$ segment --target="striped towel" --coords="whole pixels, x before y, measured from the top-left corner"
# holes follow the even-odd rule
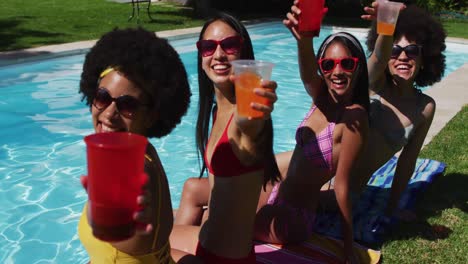
[[[357,201],[353,201],[353,215],[354,239],[365,244],[371,244],[375,245],[383,242],[384,237],[391,226],[395,224],[396,220],[384,216],[384,211],[389,197],[391,185],[395,171],[397,161],[397,157],[394,157],[373,174],[368,183],[367,187]],[[437,176],[443,173],[446,167],[444,163],[438,161],[427,159],[417,159],[415,170],[410,180],[407,188],[402,195],[398,208],[411,210],[414,209],[415,202],[418,197]],[[316,231],[321,234],[337,238],[341,238],[341,218],[336,212],[318,212],[316,219]]]
[[[281,245],[261,243],[259,242],[255,243],[255,250],[257,263],[272,264],[276,263],[287,264],[308,264],[313,263],[334,264],[343,263],[343,244],[341,240],[334,239],[330,237],[314,234],[309,240],[300,244],[292,245]],[[359,263],[367,263],[371,264],[378,263],[381,255],[380,251],[369,249],[356,243],[354,246],[354,251],[359,259]]]

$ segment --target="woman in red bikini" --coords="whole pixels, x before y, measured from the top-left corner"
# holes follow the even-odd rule
[[[252,103],[251,107],[265,114],[263,118],[256,119],[239,117],[237,114],[231,62],[238,59],[254,59],[253,50],[250,38],[244,26],[233,17],[221,12],[216,17],[205,23],[197,43],[198,55],[199,89],[200,96],[196,135],[197,144],[200,154],[203,158],[201,175],[208,170],[209,192],[209,216],[202,226],[189,226],[173,230],[171,242],[173,247],[195,253],[206,263],[256,263],[253,247],[253,230],[258,200],[262,186],[275,180],[279,175],[273,152],[273,130],[270,115],[273,109],[272,105],[277,99],[275,92],[276,82],[266,81],[253,91],[258,95],[266,98],[271,102],[270,106]],[[198,244],[194,246],[198,238]]]
[[[267,242],[284,244],[304,241],[312,235],[315,214],[318,204],[321,187],[335,175],[335,195],[342,217],[345,261],[351,263],[356,263],[352,245],[353,239],[350,188],[350,180],[351,170],[366,142],[368,127],[367,111],[369,106],[368,87],[368,74],[365,54],[358,40],[350,34],[343,32],[332,34],[325,39],[315,57],[312,37],[301,36],[297,31],[299,8],[293,5],[284,22],[297,40],[300,75],[307,92],[313,99],[313,103],[308,113],[296,131],[296,143],[287,172],[282,182],[274,187],[269,198],[267,193],[262,193],[260,204],[267,202],[258,212],[255,231],[255,238]]]

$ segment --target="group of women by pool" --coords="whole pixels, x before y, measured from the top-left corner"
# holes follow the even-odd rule
[[[299,68],[305,91],[314,101],[296,130],[296,145],[293,151],[275,154],[273,148],[273,123],[270,117],[277,99],[275,81],[264,81],[253,92],[267,100],[267,104],[252,103],[250,107],[265,114],[262,118],[245,118],[238,115],[231,66],[232,60],[255,59],[251,40],[245,27],[235,18],[225,13],[219,13],[204,24],[197,43],[198,59],[199,106],[195,137],[202,166],[199,178],[189,178],[185,183],[179,209],[173,214],[167,178],[156,149],[149,143],[146,151],[145,170],[149,177],[145,193],[136,200],[144,208],[134,215],[134,220],[143,223],[132,239],[116,242],[105,242],[93,237],[85,205],[79,222],[78,233],[92,263],[255,263],[254,240],[282,244],[302,242],[312,235],[317,206],[325,204],[342,216],[344,263],[358,263],[353,248],[352,202],[359,194],[374,171],[399,152],[399,157],[386,215],[408,220],[415,219],[414,213],[398,210],[398,201],[412,174],[419,153],[435,112],[435,100],[416,89],[440,81],[445,68],[445,33],[440,23],[416,6],[409,6],[402,10],[393,36],[377,35],[375,22],[369,31],[366,45],[371,54],[367,59],[363,47],[352,34],[341,32],[328,36],[318,48],[313,46],[312,36],[301,35],[297,30],[299,10],[296,0],[283,22],[297,42]],[[139,29],[114,30],[104,35],[86,55],[80,82],[80,91],[91,112],[95,132],[127,131],[150,137],[161,137],[170,133],[186,113],[191,94],[185,69],[177,53],[165,39],[158,38],[154,33]],[[374,20],[379,7],[376,2],[364,9],[363,19]]]

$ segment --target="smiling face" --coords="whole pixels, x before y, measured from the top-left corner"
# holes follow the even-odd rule
[[[414,58],[408,56],[405,51],[402,51],[397,57],[389,59],[388,66],[389,71],[392,76],[396,75],[402,79],[408,81],[409,83],[413,83],[419,71],[420,67],[422,63],[421,55]],[[394,45],[399,45],[402,49],[412,44],[417,44],[412,41],[408,41],[404,35],[398,40],[394,42]]]
[[[241,53],[228,54],[218,45],[215,52],[209,56],[202,57],[202,67],[209,79],[213,82],[216,87],[223,87],[227,86],[232,87],[232,83],[229,79],[229,75],[231,74],[231,66],[230,62],[240,58]],[[202,39],[205,40],[215,40],[220,41],[228,37],[240,35],[236,31],[227,24],[219,20],[214,22],[207,27]]]
[[[114,70],[104,76],[99,84],[99,89],[105,93],[105,90],[114,100],[109,105],[101,104],[95,99],[91,108],[93,124],[96,133],[122,131],[130,132],[145,135],[146,131],[151,126],[151,119],[148,115],[148,107],[143,105],[145,101],[141,98],[143,94],[141,90],[130,81],[122,74]],[[122,96],[131,96],[131,99],[137,99],[141,104],[135,108],[132,115],[122,114],[126,112],[125,104],[120,104],[119,107],[123,107],[120,112],[117,106],[118,104],[115,99]]]
[[[346,102],[348,103],[351,102],[353,90],[353,79],[355,75],[357,67],[353,71],[345,70],[341,64],[336,64],[331,71],[323,72],[323,76],[326,84],[330,93],[337,101]],[[327,48],[322,59],[330,59],[339,60],[344,58],[348,58],[352,57],[351,51],[339,41],[333,41]]]

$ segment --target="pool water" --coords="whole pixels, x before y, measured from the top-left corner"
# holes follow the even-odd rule
[[[86,173],[85,147],[83,137],[93,132],[89,110],[81,100],[78,88],[84,54],[27,63],[0,68],[0,208],[0,263],[88,263],[87,255],[80,243],[77,234],[77,223],[84,203],[87,197],[80,184],[79,177]],[[294,131],[311,103],[300,81],[297,62],[296,42],[288,31],[279,21],[248,26],[254,46],[256,58],[275,62],[272,78],[278,82],[278,99],[273,116],[275,131],[275,151],[280,152],[294,148]],[[180,54],[188,72],[193,95],[188,113],[180,125],[167,137],[151,140],[157,149],[169,178],[173,207],[178,207],[184,181],[189,177],[199,175],[199,166],[194,137],[198,96],[195,37],[170,41]],[[468,62],[468,45],[448,43],[446,75]],[[325,27],[315,42],[316,48],[333,29]],[[365,33],[352,32],[364,45]]]

